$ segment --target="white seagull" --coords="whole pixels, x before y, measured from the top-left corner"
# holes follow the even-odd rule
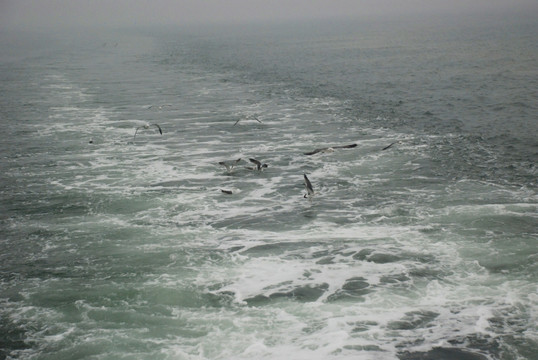
[[[241,159],[240,157],[239,159],[231,161],[222,161],[217,164],[227,167],[226,168],[227,172],[232,172],[233,169],[237,163],[242,160]]]
[[[135,138],[137,133],[139,129],[149,129],[150,126],[154,126],[158,129],[160,134],[162,135],[163,132],[162,131],[161,127],[157,124],[147,124],[137,127],[135,132],[134,137]]]
[[[250,116],[245,119],[253,119],[260,123],[263,123],[255,116]],[[237,123],[241,120],[243,119],[241,118],[239,118],[234,124],[233,126],[237,125]]]

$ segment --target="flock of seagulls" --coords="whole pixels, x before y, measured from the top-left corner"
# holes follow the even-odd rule
[[[332,152],[336,149],[344,149],[353,148],[358,145],[354,143],[355,144],[332,146],[333,147],[319,148],[312,151],[304,153],[304,155],[313,155],[317,153]],[[303,197],[311,200],[314,195],[314,189],[312,184],[306,174],[303,174],[304,180],[304,184],[306,191]],[[228,161],[222,161],[217,164],[224,166],[229,174],[233,171],[236,166],[242,159],[240,157],[239,159]],[[261,171],[269,166],[267,164],[253,158],[249,158],[249,161],[256,165],[253,167],[244,167],[250,170],[254,170]],[[229,190],[221,189],[221,192],[227,194],[233,194],[233,191]],[[388,146],[391,147],[394,143]],[[382,150],[384,150],[389,147],[387,147]]]
[[[305,155],[313,155],[319,153],[332,152],[336,149],[347,149],[356,147],[358,145],[356,143],[352,143],[354,144],[333,146],[331,147],[319,148],[309,152],[303,153]],[[313,186],[306,174],[303,174],[304,180],[304,185],[306,190],[306,194],[302,197],[311,200],[315,193]],[[226,168],[227,172],[232,172],[235,167],[242,159],[240,157],[239,159],[230,161],[222,161],[217,164],[227,167]],[[250,162],[256,165],[255,167],[246,167],[247,169],[261,171],[269,166],[265,163],[263,163],[258,160],[253,158],[249,158]],[[221,189],[222,192],[226,194],[232,194],[234,193],[230,190]],[[394,142],[389,145],[381,149],[386,150],[391,147],[395,144],[400,142]]]
[[[302,153],[309,156],[319,153],[333,152],[337,149],[347,149],[357,147],[356,143],[346,145],[342,145],[320,148],[314,149],[313,151]],[[315,193],[311,182],[305,173],[303,174],[306,193],[303,197],[311,200]],[[234,168],[241,162],[242,158],[237,158],[239,159],[228,161],[222,161],[217,164],[225,167],[227,172],[229,173],[233,172]],[[256,166],[246,167],[244,168],[255,171],[261,171],[269,166],[267,164],[253,158],[249,158],[248,161]],[[146,124],[136,128],[133,140],[136,138],[138,131],[142,129],[144,130],[148,129],[152,126],[156,127],[161,135],[163,134],[162,128],[158,124],[154,123],[152,124]],[[396,141],[381,149],[382,150],[387,150],[400,141]],[[227,194],[233,194],[232,190],[221,189],[221,192]],[[256,117],[252,118],[261,123],[261,121]],[[242,119],[238,119],[233,126],[234,126]],[[93,143],[92,139],[89,143]]]

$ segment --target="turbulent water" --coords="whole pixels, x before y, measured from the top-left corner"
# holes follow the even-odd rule
[[[44,35],[3,32],[0,71],[1,160],[0,189],[0,358],[15,359],[532,359],[538,351],[537,158],[538,23],[533,19],[489,18],[413,22],[333,22],[241,28],[201,28]],[[317,148],[350,144],[357,147],[303,155]],[[303,173],[311,180],[315,195],[306,199]],[[251,157],[269,165],[261,171],[249,170]],[[242,158],[230,173],[218,163]]]

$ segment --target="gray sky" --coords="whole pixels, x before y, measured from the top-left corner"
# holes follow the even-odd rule
[[[309,19],[346,16],[397,15],[403,14],[464,13],[495,11],[532,11],[538,14],[538,0],[532,0],[0,0],[0,25],[29,27],[38,26],[135,26],[150,24],[178,24],[231,23],[273,21],[296,19]]]

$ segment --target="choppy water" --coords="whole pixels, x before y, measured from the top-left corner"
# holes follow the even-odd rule
[[[105,33],[38,39],[27,34],[3,34],[0,75],[1,154],[0,325],[2,358],[42,359],[531,359],[538,350],[536,141],[537,127],[537,25],[535,21],[467,21],[453,23],[319,24],[243,29]],[[302,153],[321,147],[355,143],[358,147],[308,156]],[[262,173],[245,169],[251,156],[270,165]],[[312,200],[304,199],[303,173],[309,177],[317,193]],[[243,159],[234,172],[228,174],[218,161]],[[134,130],[145,123],[158,123],[163,129],[162,137],[155,128]]]

